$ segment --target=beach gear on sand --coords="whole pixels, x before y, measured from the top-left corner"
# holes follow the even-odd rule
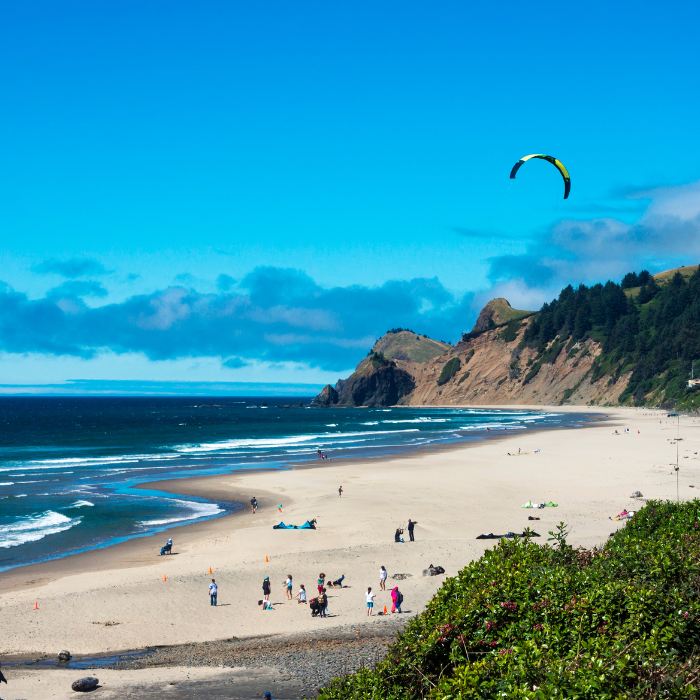
[[[281,522],[277,525],[273,526],[273,529],[291,529],[295,530],[308,529],[316,529],[315,524],[315,520],[309,521],[307,520],[304,524],[300,526],[292,525],[287,525],[283,522]]]
[[[428,568],[422,571],[422,576],[434,576],[446,573],[445,572],[444,568],[440,566],[434,566],[431,564]]]
[[[493,533],[483,534],[476,537],[476,539],[495,539],[521,537],[525,537],[527,533],[517,533],[509,532],[504,535],[494,535]],[[540,535],[533,531],[528,534],[532,537],[540,537]]]
[[[533,501],[528,501],[527,503],[522,506],[522,508],[529,508],[552,507],[558,507],[558,504],[556,504],[551,501],[547,503],[535,504],[531,502]]]

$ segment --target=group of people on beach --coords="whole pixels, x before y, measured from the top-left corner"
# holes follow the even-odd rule
[[[296,600],[298,604],[310,604],[314,615],[318,614],[325,618],[328,613],[328,603],[327,586],[331,588],[344,588],[345,573],[333,581],[326,581],[326,573],[320,572],[317,582],[318,595],[311,600],[307,600],[307,592],[304,584],[301,584],[297,594],[293,594],[293,575],[288,573],[283,584],[287,600],[291,601]],[[271,584],[270,577],[266,575],[262,584],[263,598],[257,602],[263,611],[270,611],[275,609],[270,599],[271,591]],[[403,595],[396,585],[390,592],[392,602],[391,613],[402,613],[401,606],[403,602]],[[368,617],[372,615],[376,595],[369,586],[366,595],[366,604]],[[217,606],[218,587],[213,577],[209,586],[210,605]],[[386,568],[381,565],[379,575],[381,591],[386,591],[386,582],[388,575]]]
[[[403,595],[396,585],[391,591],[392,604],[391,611],[393,613],[401,613],[401,605],[403,601]],[[372,616],[374,604],[374,599],[376,595],[369,586],[366,595],[367,615]],[[379,572],[380,580],[380,591],[386,591],[386,582],[388,575],[386,568],[382,565]]]

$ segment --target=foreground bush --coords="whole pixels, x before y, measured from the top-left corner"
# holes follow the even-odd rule
[[[682,504],[650,502],[599,551],[578,552],[567,545],[562,525],[551,545],[539,546],[525,538],[511,542],[505,540],[443,584],[423,613],[410,622],[378,666],[335,681],[319,695],[322,700],[400,699],[427,698],[450,700],[460,698],[575,698],[596,700],[630,698],[700,698],[700,500]]]

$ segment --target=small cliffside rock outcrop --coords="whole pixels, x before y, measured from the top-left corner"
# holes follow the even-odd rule
[[[311,406],[322,407],[329,407],[338,403],[338,393],[334,387],[329,384],[325,386],[319,394],[311,401]]]
[[[316,407],[343,406],[356,406],[381,407],[394,405],[414,390],[415,383],[411,374],[404,369],[398,367],[396,362],[389,360],[377,355],[372,355],[362,362],[358,368],[347,380],[343,380],[336,385],[340,385],[340,392],[336,391],[331,385],[327,385],[313,401],[311,405]]]
[[[505,323],[532,313],[533,312],[513,309],[508,301],[504,298],[499,298],[489,301],[481,311],[473,328],[472,332],[482,331],[494,326]]]

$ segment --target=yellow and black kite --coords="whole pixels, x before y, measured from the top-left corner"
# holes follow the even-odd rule
[[[568,198],[571,186],[569,173],[564,165],[557,159],[551,156],[542,154],[532,154],[524,157],[517,162],[512,169],[510,176],[511,179],[515,179],[517,171],[527,161],[534,158],[546,160],[556,167],[563,176],[565,188],[564,199]]]

